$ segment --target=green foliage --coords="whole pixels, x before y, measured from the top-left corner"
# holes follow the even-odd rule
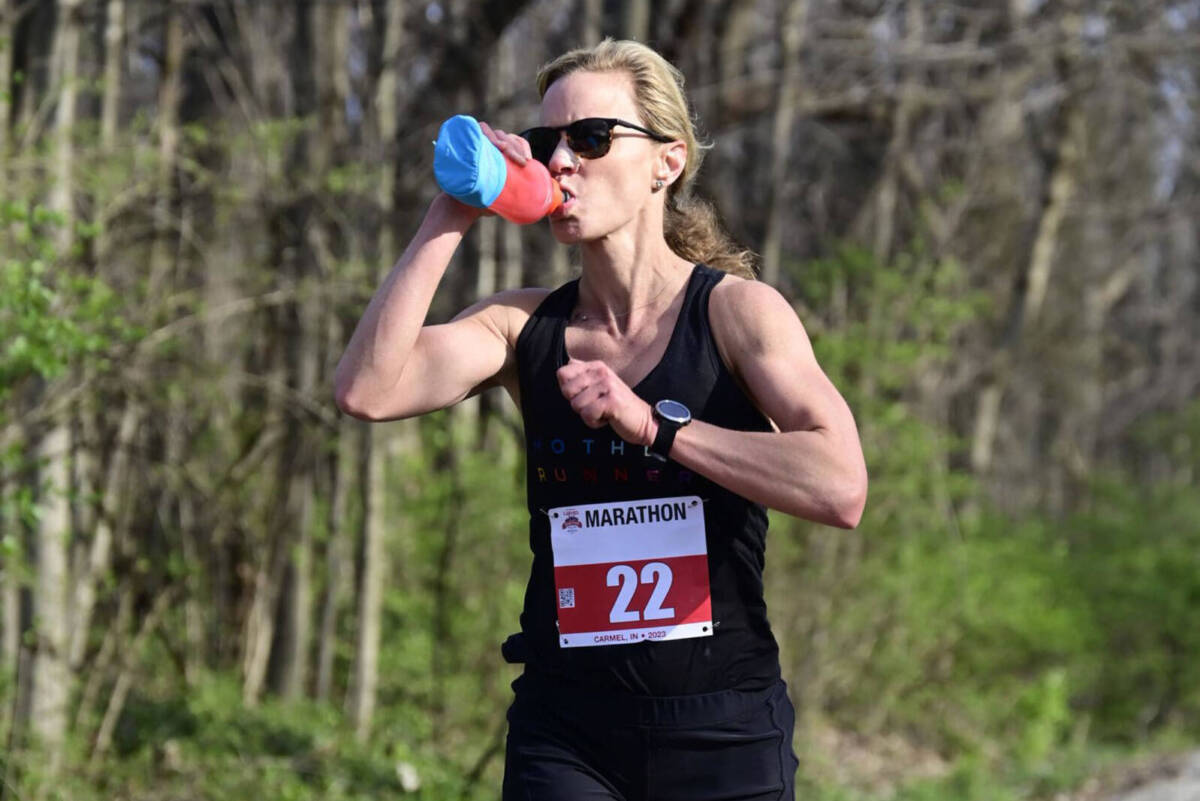
[[[0,242],[6,243],[7,257],[0,266],[0,353],[0,405],[24,379],[35,377],[50,379],[57,377],[79,359],[104,353],[114,341],[129,337],[132,332],[119,315],[120,305],[115,295],[102,281],[54,268],[58,256],[54,242],[54,231],[63,225],[62,217],[40,206],[29,207],[19,202],[0,203]],[[81,233],[90,234],[92,229],[84,228]],[[102,368],[104,361],[92,363]]]
[[[56,796],[81,801],[106,798],[150,800],[183,797],[216,801],[231,798],[331,799],[345,801],[402,795],[397,767],[407,756],[379,740],[359,746],[339,710],[327,704],[267,702],[253,709],[243,706],[237,681],[230,676],[207,675],[186,692],[170,683],[154,682],[135,691],[128,701],[114,735],[113,752],[101,771],[74,771],[49,783],[51,794],[69,786],[72,792]],[[35,758],[17,759],[23,777],[22,790],[33,794],[47,780],[38,774]],[[423,791],[411,796],[415,799],[440,797]]]
[[[1164,725],[1181,726],[1193,734],[1200,731],[1200,665],[1194,657],[1200,647],[1200,629],[1196,625],[1195,610],[1200,598],[1200,498],[1193,487],[1171,483],[1147,486],[1131,482],[1128,476],[1118,475],[1097,481],[1090,509],[1070,519],[1071,559],[1062,579],[1076,583],[1085,592],[1098,630],[1103,633],[1103,647],[1094,660],[1089,694],[1098,735],[1134,743]]]
[[[1200,672],[1193,657],[1200,649],[1194,612],[1200,596],[1200,501],[1193,488],[1200,431],[1198,405],[1146,426],[1141,446],[1156,459],[1165,480],[1153,483],[1121,469],[1092,483],[1084,510],[1061,519],[991,510],[962,469],[962,445],[929,420],[919,388],[938,374],[963,325],[984,308],[954,262],[934,262],[913,254],[882,266],[863,250],[843,247],[831,259],[802,267],[806,306],[836,319],[832,328],[810,322],[818,358],[855,409],[871,476],[871,492],[862,526],[855,532],[833,532],[779,516],[773,517],[768,576],[773,617],[781,626],[783,654],[795,687],[813,684],[823,725],[871,736],[893,731],[949,760],[948,774],[903,785],[896,798],[999,801],[1062,789],[1087,774],[1079,759],[1081,741],[1136,744],[1164,729],[1195,731],[1200,724]],[[828,782],[818,761],[807,766],[817,797],[846,799],[871,797]]]
[[[390,647],[381,654],[378,727],[381,736],[403,743],[416,758],[424,754],[429,764],[440,764],[455,783],[462,781],[491,747],[511,696],[508,686],[517,673],[502,663],[498,649],[508,633],[516,630],[528,569],[527,522],[523,494],[523,472],[506,432],[487,450],[474,443],[475,433],[454,413],[439,413],[420,422],[421,445],[396,464],[388,484],[401,490],[396,496],[394,520],[402,521],[393,549],[393,574],[385,604],[385,635]],[[446,798],[457,784],[445,786]],[[488,775],[496,779],[497,763]]]

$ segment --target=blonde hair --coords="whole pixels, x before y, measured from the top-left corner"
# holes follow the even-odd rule
[[[633,79],[635,101],[643,124],[655,132],[687,143],[687,161],[679,178],[668,187],[664,219],[664,237],[674,253],[689,261],[698,262],[747,278],[755,277],[754,254],[738,245],[724,231],[712,205],[691,195],[694,180],[708,146],[699,142],[683,90],[684,78],[681,72],[652,49],[638,42],[606,39],[594,46],[572,50],[544,65],[537,74],[537,88],[541,98],[555,81],[574,72],[625,72]]]

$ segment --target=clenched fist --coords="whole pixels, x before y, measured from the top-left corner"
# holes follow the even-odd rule
[[[625,441],[646,446],[653,444],[657,431],[657,423],[654,419],[651,406],[636,395],[630,387],[603,361],[581,361],[573,358],[556,372],[561,391],[572,407],[589,427],[599,428],[607,424]]]

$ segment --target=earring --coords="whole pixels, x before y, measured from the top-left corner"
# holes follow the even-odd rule
[[[664,187],[664,182],[661,178],[655,181],[654,187],[656,190],[660,190]]]

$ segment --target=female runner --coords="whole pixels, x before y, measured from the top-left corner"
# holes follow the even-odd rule
[[[510,708],[504,799],[687,799],[791,799],[796,762],[791,746],[794,713],[780,675],[777,646],[767,622],[762,581],[767,507],[833,526],[856,527],[865,504],[867,477],[853,415],[815,359],[805,331],[789,304],[773,288],[753,280],[748,255],[723,237],[710,210],[689,196],[702,155],[676,69],[643,44],[608,41],[564,54],[540,70],[541,124],[519,135],[483,128],[508,159],[543,161],[567,198],[549,221],[558,242],[580,246],[582,276],[554,290],[532,288],[501,292],[468,308],[447,324],[422,326],[434,293],[458,244],[481,213],[442,194],[435,199],[414,239],[372,298],[337,368],[336,397],[342,410],[369,421],[404,418],[444,408],[492,386],[503,386],[522,411],[525,429],[532,565],[519,633],[506,643],[505,658],[526,664]]]

